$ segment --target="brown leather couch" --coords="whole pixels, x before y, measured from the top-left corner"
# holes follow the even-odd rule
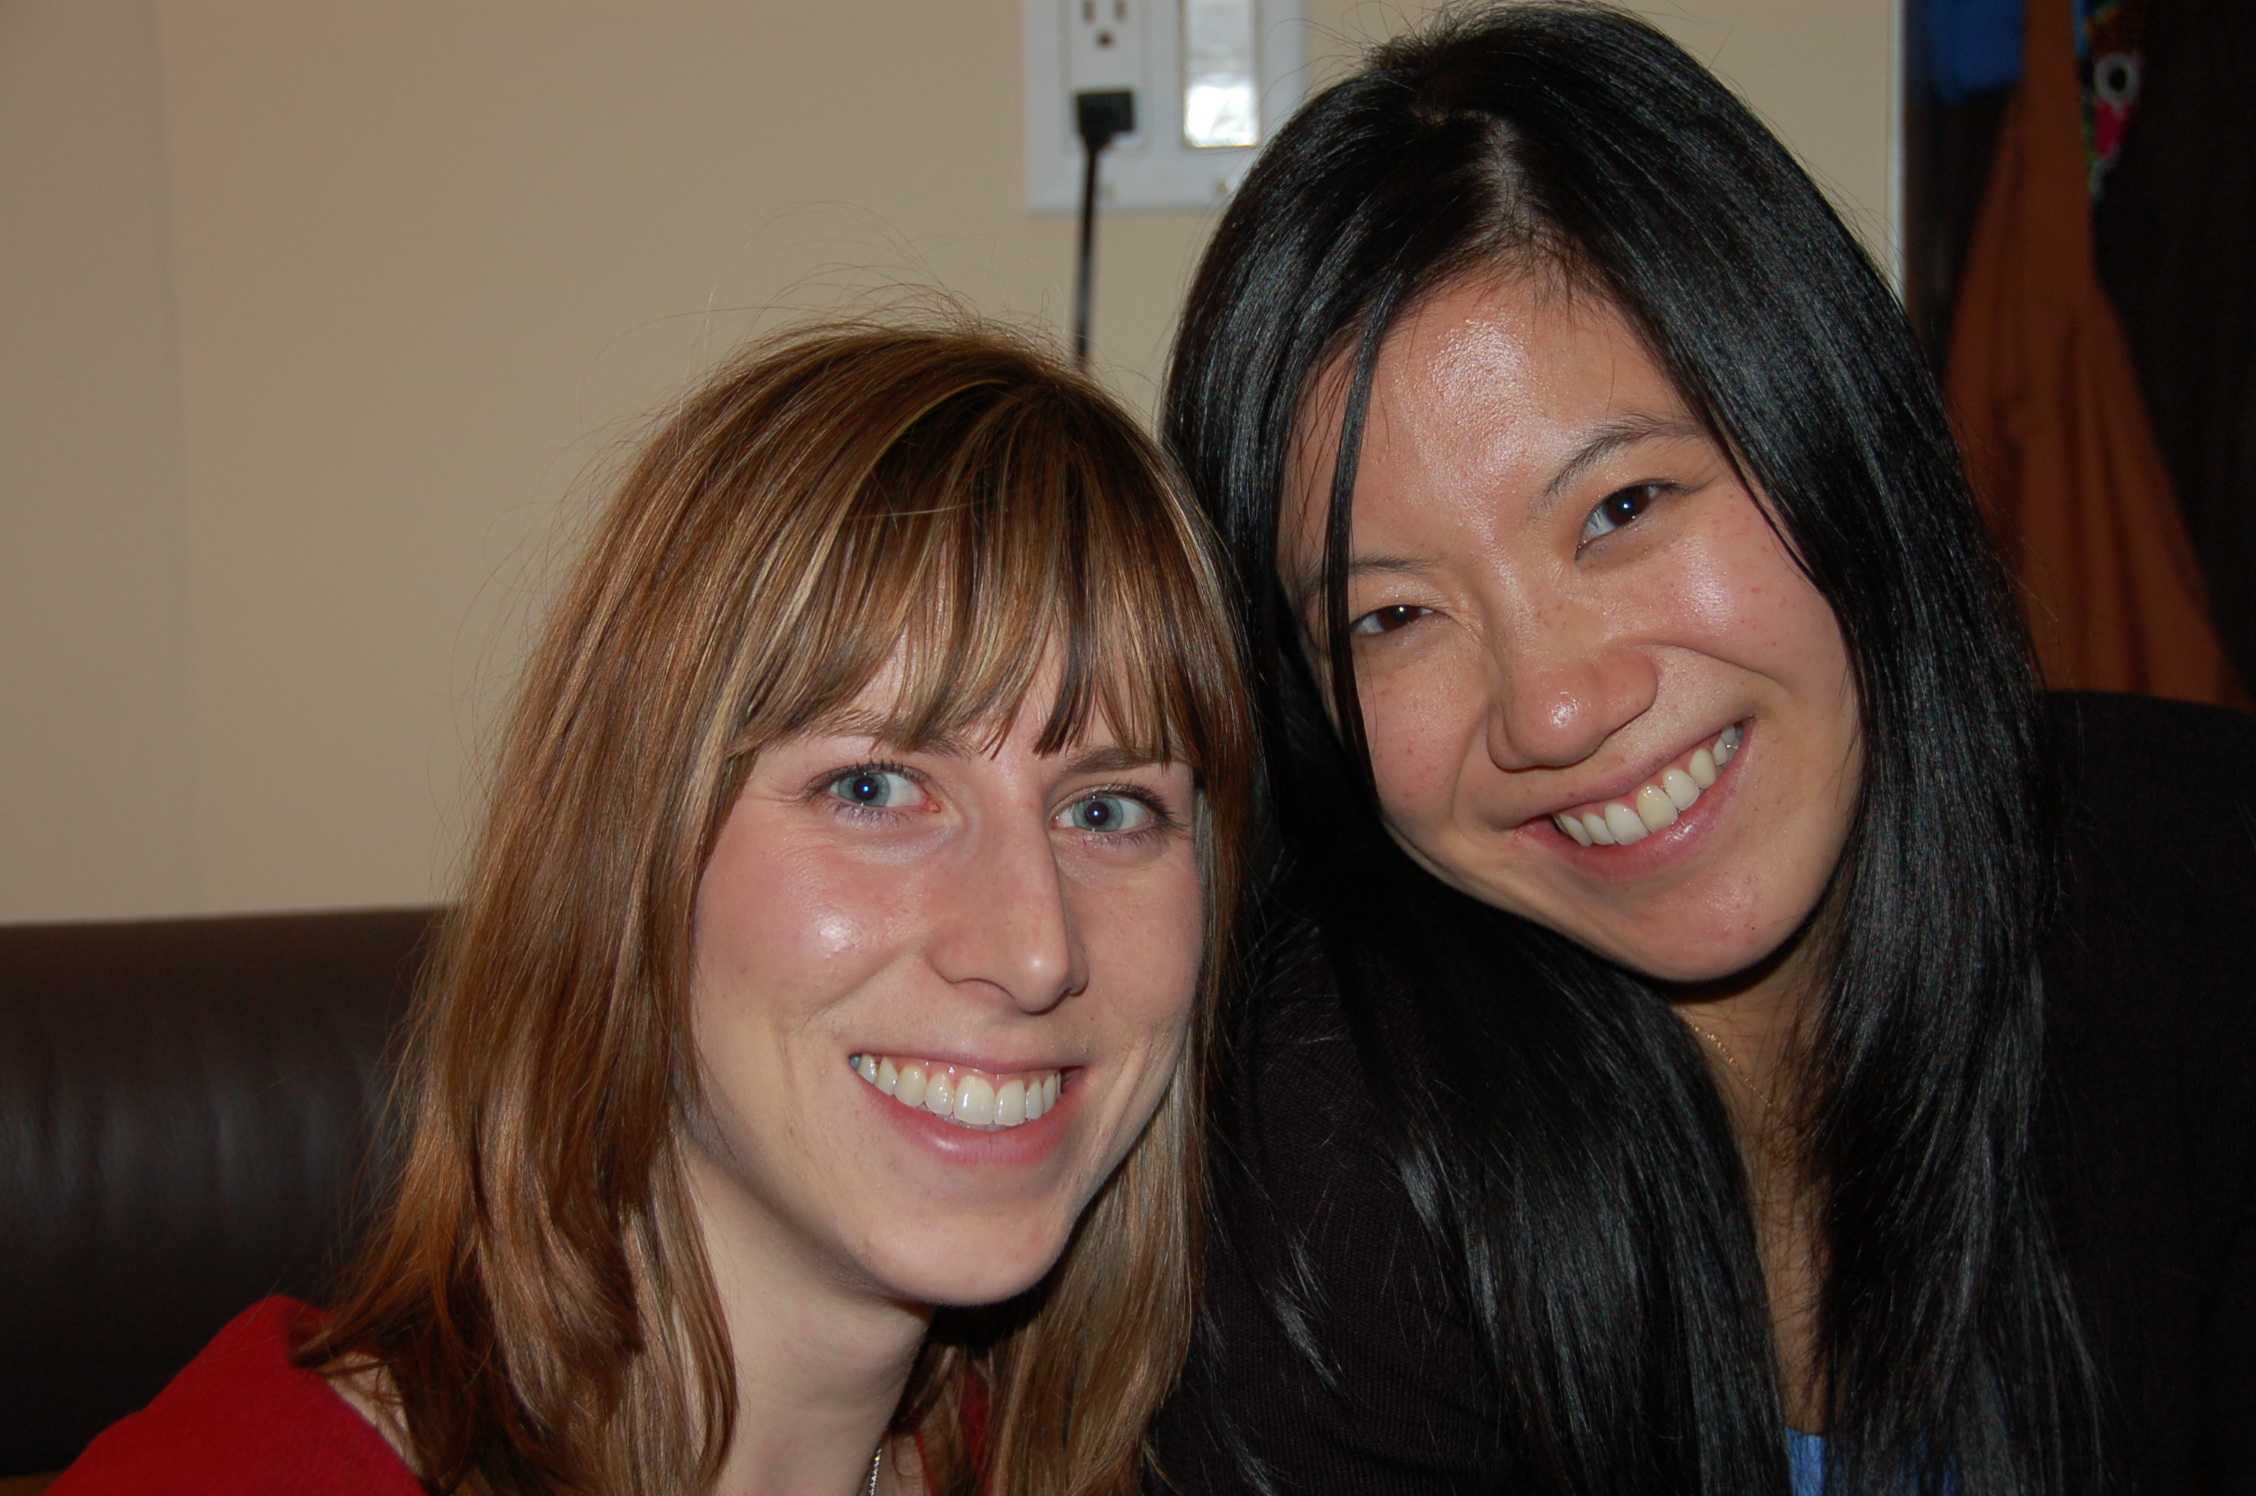
[[[382,1167],[383,1066],[438,913],[417,909],[97,924],[0,926],[0,1479],[62,1468],[105,1426],[146,1403],[223,1323],[265,1293],[324,1300]]]

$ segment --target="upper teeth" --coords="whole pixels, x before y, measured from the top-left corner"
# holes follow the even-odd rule
[[[1731,761],[1744,735],[1736,723],[1723,731],[1712,745],[1696,749],[1683,767],[1670,766],[1656,779],[1640,787],[1628,800],[1608,802],[1598,809],[1554,814],[1553,820],[1558,829],[1583,846],[1630,845],[1674,823],[1714,783],[1721,769]]]
[[[907,1107],[920,1107],[941,1118],[969,1127],[991,1130],[1011,1128],[1038,1119],[1056,1104],[1061,1086],[1061,1073],[1055,1070],[1014,1075],[1002,1081],[976,1069],[865,1053],[849,1056],[849,1063],[866,1082]]]

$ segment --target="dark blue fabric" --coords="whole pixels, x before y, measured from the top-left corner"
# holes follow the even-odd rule
[[[1826,1441],[1820,1436],[1789,1429],[1787,1439],[1794,1496],[1823,1496]]]
[[[2023,0],[1916,0],[1912,7],[1910,61],[1916,83],[1943,103],[1957,103],[1973,95],[2001,89],[2019,81],[2022,69]]]

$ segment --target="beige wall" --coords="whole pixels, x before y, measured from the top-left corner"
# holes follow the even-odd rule
[[[503,3],[499,0],[0,0],[0,436],[0,920],[420,901],[445,890],[485,726],[602,456],[637,417],[763,321],[901,283],[939,284],[1001,315],[1058,326],[1068,310],[1071,224],[1023,211],[1016,1],[827,0],[824,5]],[[1891,0],[1676,0],[1655,15],[1740,86],[1882,244],[1889,177]],[[1115,387],[1149,408],[1179,291],[1211,217],[1121,214],[1103,224],[1096,341]],[[1423,7],[1311,1],[1315,76]]]
[[[162,99],[156,29],[149,7],[112,0],[47,0],[47,4],[0,3],[0,918],[197,908],[203,900],[192,817],[199,749],[191,717],[192,645]]]

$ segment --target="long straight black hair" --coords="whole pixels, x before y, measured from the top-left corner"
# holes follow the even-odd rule
[[[1973,503],[1939,398],[1894,298],[1810,178],[1733,94],[1649,24],[1603,7],[1552,4],[1467,11],[1387,47],[1296,115],[1257,163],[1204,256],[1173,358],[1166,435],[1235,558],[1266,729],[1283,898],[1312,920],[1330,960],[1404,1185],[1452,1260],[1493,1369],[1500,1432],[1532,1491],[1782,1493],[1788,1486],[1776,1354],[1741,1160],[1707,1069],[1661,994],[1559,937],[1448,891],[1391,848],[1379,827],[1344,625],[1348,521],[1367,395],[1380,343],[1406,310],[1457,276],[1500,269],[1562,274],[1616,306],[1767,502],[1786,543],[1839,619],[1858,690],[1865,765],[1861,801],[1812,938],[1820,940],[1826,1000],[1811,1020],[1806,1141],[1825,1244],[1819,1332],[1831,1489],[1867,1496],[2077,1492],[2099,1483],[2097,1390],[2031,1171],[2043,1021],[2036,953],[2058,883],[2038,690],[2022,625]],[[1337,365],[1348,374],[1315,643],[1335,668],[1311,670],[1275,568],[1289,449],[1316,379]],[[1326,1373],[1321,1313],[1294,1292],[1289,1226],[1222,1220],[1289,1334]]]

